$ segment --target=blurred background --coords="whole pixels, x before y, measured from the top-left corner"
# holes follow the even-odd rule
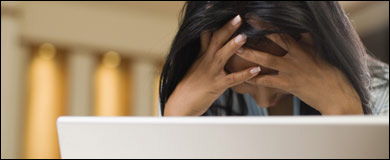
[[[60,158],[56,128],[56,120],[60,115],[81,116],[157,116],[158,79],[167,51],[178,27],[179,14],[184,2],[33,2],[23,2],[1,1],[1,158]],[[349,1],[341,3],[368,49],[381,60],[388,63],[389,59],[389,2],[377,2]]]

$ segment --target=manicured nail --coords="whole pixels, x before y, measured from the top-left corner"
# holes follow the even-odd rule
[[[243,42],[246,38],[247,37],[243,34],[239,34],[235,39],[235,43],[239,43]]]
[[[255,74],[261,71],[261,69],[259,65],[258,67],[251,69],[250,72],[251,74]]]
[[[237,25],[241,20],[241,17],[238,15],[232,20],[231,24],[233,25]]]

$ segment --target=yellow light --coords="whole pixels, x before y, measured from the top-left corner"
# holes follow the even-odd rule
[[[109,52],[108,52],[104,55],[103,60],[103,64],[107,67],[111,68],[115,68],[119,66],[121,61],[120,55],[116,52],[115,51],[111,51]]]
[[[102,62],[97,68],[94,79],[95,90],[94,97],[95,104],[94,109],[94,115],[101,116],[122,116],[129,115],[129,88],[128,73],[126,68],[120,66],[121,62],[121,56],[116,52],[111,51],[106,53],[103,57]]]
[[[56,50],[55,46],[49,43],[45,43],[41,45],[38,52],[39,57],[40,57],[47,60],[51,60],[55,57],[56,51]]]
[[[64,68],[63,63],[59,63],[59,59],[55,59],[56,49],[52,44],[47,43],[40,46],[34,54],[28,69],[27,82],[28,87],[27,92],[26,124],[25,133],[24,158],[60,158],[56,127],[56,118],[65,114],[65,105],[66,95],[65,90],[66,86]]]

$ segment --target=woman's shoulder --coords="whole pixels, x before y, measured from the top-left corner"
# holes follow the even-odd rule
[[[370,73],[370,83],[371,101],[371,105],[372,113],[375,115],[389,115],[389,65],[380,61],[370,57],[367,62],[369,71]]]

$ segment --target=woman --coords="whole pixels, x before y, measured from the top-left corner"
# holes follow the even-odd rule
[[[297,115],[320,114],[324,115],[347,114],[388,114],[388,66],[369,57],[359,38],[342,9],[337,2],[234,2],[187,2],[185,12],[178,32],[174,40],[162,72],[160,82],[160,95],[161,111],[164,116],[235,115]],[[374,79],[381,79],[380,84]]]

